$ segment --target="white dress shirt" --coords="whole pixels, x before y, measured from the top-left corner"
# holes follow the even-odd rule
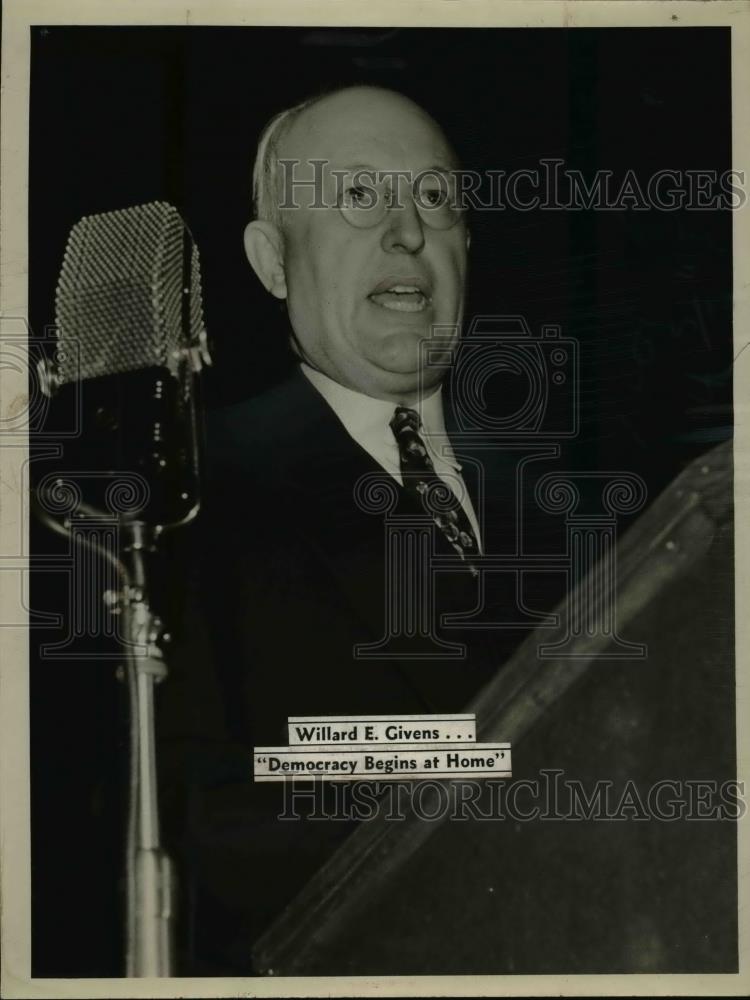
[[[343,386],[321,372],[301,362],[302,372],[328,403],[350,436],[384,469],[403,486],[398,445],[389,424],[395,413],[396,404],[371,397]],[[444,423],[442,396],[439,386],[430,396],[417,402],[413,408],[419,413],[422,424],[422,436],[437,474],[458,496],[474,531],[481,552],[481,539],[478,522],[469,494],[461,474],[462,467],[455,458]]]

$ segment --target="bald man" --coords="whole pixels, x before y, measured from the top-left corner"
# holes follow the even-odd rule
[[[429,196],[439,189],[442,175],[446,189],[459,162],[440,128],[424,111],[401,95],[369,88],[350,88],[306,106],[277,123],[265,155],[296,166],[292,179],[295,204],[270,212],[258,187],[277,171],[256,170],[256,205],[263,215],[245,228],[245,249],[253,269],[271,294],[286,301],[291,325],[305,362],[337,383],[369,398],[412,405],[420,391],[420,342],[429,337],[434,326],[458,328],[462,317],[469,237],[464,216],[454,204],[439,212],[428,203]],[[368,180],[379,204],[356,211],[358,170],[361,189]],[[443,372],[429,371],[423,390],[435,389]],[[310,208],[318,193],[333,210]],[[398,207],[387,208],[386,201],[398,194]],[[423,179],[419,192],[412,189],[415,179]],[[308,185],[317,175],[319,191]],[[282,190],[267,193],[281,200]],[[401,190],[394,192],[396,175]],[[316,173],[315,162],[324,164]]]
[[[205,969],[223,974],[250,971],[250,947],[353,827],[348,822],[279,822],[283,790],[280,784],[252,785],[252,746],[286,746],[288,716],[456,713],[503,662],[496,636],[476,632],[459,636],[466,648],[457,654],[457,632],[414,637],[399,657],[355,656],[355,646],[378,644],[386,631],[386,608],[394,597],[386,579],[384,514],[364,509],[355,496],[357,484],[375,476],[392,487],[396,513],[432,520],[436,552],[455,557],[455,568],[436,583],[435,611],[471,611],[478,597],[475,565],[483,544],[471,479],[451,448],[441,384],[446,364],[423,365],[423,345],[436,328],[457,340],[463,311],[469,241],[467,224],[450,188],[457,157],[438,125],[411,100],[389,91],[357,86],[309,101],[278,115],[262,134],[254,174],[255,218],[245,227],[244,242],[250,265],[267,290],[287,305],[290,339],[299,361],[289,379],[269,392],[218,414],[209,428],[210,496],[201,518],[206,553],[197,573],[202,622],[172,659],[185,662],[162,692],[162,733],[179,733],[163,748],[164,785],[176,848],[183,858]],[[449,491],[441,512],[432,511],[423,498],[442,483]]]

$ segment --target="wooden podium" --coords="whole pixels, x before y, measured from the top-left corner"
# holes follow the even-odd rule
[[[560,628],[531,634],[468,708],[477,714],[478,740],[512,742],[513,782],[539,782],[517,789],[513,816],[427,821],[412,814],[399,823],[379,818],[362,824],[254,946],[254,963],[258,973],[284,976],[331,975],[731,972],[737,969],[736,826],[714,814],[736,815],[731,786],[711,792],[735,778],[734,597],[732,441],[712,450],[682,473],[629,530],[617,548],[617,607],[619,635],[648,648],[641,659],[611,659],[606,636],[580,635],[573,656],[539,659],[537,648],[563,638],[565,607],[559,608]],[[591,801],[599,782],[608,782],[609,808],[618,818],[576,818],[553,818],[572,812],[570,781]],[[542,815],[520,819],[536,805]]]

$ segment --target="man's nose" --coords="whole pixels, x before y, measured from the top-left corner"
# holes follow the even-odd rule
[[[403,199],[402,203],[391,206],[387,211],[385,231],[383,237],[383,247],[387,252],[418,253],[423,247],[425,242],[423,224],[414,201],[412,197],[406,195]]]

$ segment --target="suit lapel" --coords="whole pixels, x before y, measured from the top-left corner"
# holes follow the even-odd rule
[[[407,495],[388,474],[347,432],[331,408],[302,373],[298,372],[294,378],[290,397],[301,420],[296,421],[295,440],[284,453],[277,469],[289,519],[338,581],[343,595],[371,635],[378,639],[383,630],[385,602],[385,580],[379,569],[383,564],[385,542],[383,514],[364,511],[355,499],[356,483],[367,476],[380,477],[396,490],[401,509],[410,502]]]
[[[290,525],[336,580],[340,594],[362,626],[362,642],[378,641],[385,632],[388,583],[385,577],[385,513],[368,513],[355,500],[355,484],[365,476],[379,476],[397,493],[397,512],[422,514],[405,491],[347,432],[336,415],[299,369],[272,394],[272,400],[261,409],[268,428],[262,443],[274,451],[261,462],[273,477],[270,494],[281,507],[285,524]],[[427,710],[459,710],[463,703],[456,674],[464,666],[457,660],[412,662],[401,660],[390,662],[391,669],[397,669],[419,695]],[[237,413],[230,420],[235,437],[255,418]],[[258,444],[244,439],[234,441],[235,452],[239,446],[247,464]],[[476,496],[467,462],[467,488]]]

